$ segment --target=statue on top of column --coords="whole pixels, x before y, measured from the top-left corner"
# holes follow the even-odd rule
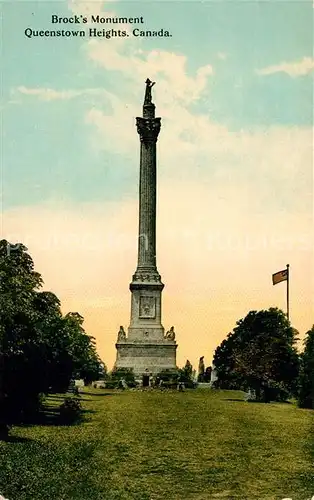
[[[144,101],[144,105],[153,103],[152,102],[152,99],[151,90],[155,82],[153,82],[148,78],[147,77],[145,84],[146,82],[146,88]]]

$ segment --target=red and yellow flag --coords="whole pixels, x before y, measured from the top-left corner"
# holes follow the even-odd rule
[[[272,279],[273,285],[277,284],[288,279],[288,269],[287,269],[280,271],[272,275]]]

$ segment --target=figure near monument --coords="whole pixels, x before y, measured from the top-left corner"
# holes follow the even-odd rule
[[[120,326],[120,328],[118,334],[118,342],[122,340],[126,340],[126,334],[124,330],[123,326]]]
[[[167,331],[165,338],[169,340],[175,340],[175,336],[174,327],[172,326],[169,331]]]

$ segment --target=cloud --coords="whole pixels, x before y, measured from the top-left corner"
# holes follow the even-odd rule
[[[12,89],[12,94],[15,95],[20,94],[29,96],[33,96],[45,101],[64,100],[68,100],[83,96],[90,95],[97,95],[106,94],[106,91],[103,89],[86,89],[76,90],[72,89],[64,90],[57,90],[49,88],[28,88],[24,86],[20,86],[15,89]]]
[[[310,208],[312,193],[312,136],[313,132],[310,128],[284,127],[270,127],[266,129],[231,131],[226,126],[211,121],[210,116],[203,114],[197,114],[178,99],[173,91],[167,90],[164,80],[160,79],[155,91],[158,116],[162,116],[162,126],[158,142],[158,155],[160,167],[160,176],[167,179],[169,183],[175,183],[179,180],[189,183],[194,182],[209,184],[214,187],[224,183],[226,198],[229,192],[239,192],[237,203],[246,203],[249,211],[267,211],[286,210],[305,213]],[[95,148],[107,151],[118,151],[122,155],[133,158],[138,150],[138,139],[133,118],[142,111],[136,101],[141,102],[142,96],[137,99],[126,90],[121,96],[110,95],[111,111],[104,111],[97,106],[88,112],[86,119],[89,124],[95,127],[93,134]],[[130,92],[135,92],[133,85],[130,85]]]
[[[174,99],[188,105],[198,99],[206,88],[209,77],[213,75],[214,71],[212,65],[208,64],[198,68],[194,77],[188,76],[186,68],[187,62],[186,56],[172,52],[160,50],[154,50],[146,52],[138,48],[138,42],[126,42],[114,39],[111,43],[106,46],[102,43],[97,41],[90,41],[86,46],[87,57],[108,71],[120,72],[128,79],[130,91],[132,84],[138,86],[139,81],[145,81],[148,75],[152,79],[158,79],[158,88],[160,88],[168,104],[172,103]]]
[[[274,74],[279,72],[283,72],[292,77],[304,76],[310,73],[314,68],[314,59],[310,57],[304,57],[301,61],[291,62],[283,62],[276,65],[272,65],[261,69],[256,70],[256,73],[260,75],[265,75],[263,76]]]
[[[137,136],[134,125],[134,117],[140,114],[144,91],[144,82],[147,76],[156,81],[153,91],[157,114],[162,117],[162,126],[158,146],[161,174],[171,182],[178,181],[211,183],[214,187],[224,181],[226,192],[245,191],[238,198],[238,204],[246,201],[248,210],[262,211],[285,210],[303,212],[308,211],[312,198],[312,128],[280,127],[257,128],[253,131],[243,130],[232,132],[223,124],[214,122],[208,111],[210,100],[210,83],[215,74],[210,63],[188,72],[188,61],[184,55],[173,52],[158,50],[144,51],[137,42],[117,43],[113,40],[111,44],[101,41],[92,41],[85,45],[86,56],[114,77],[115,85],[111,92],[111,111],[105,111],[99,106],[89,111],[86,120],[96,127],[98,140],[93,144],[100,149],[110,149],[131,156],[137,149]]]

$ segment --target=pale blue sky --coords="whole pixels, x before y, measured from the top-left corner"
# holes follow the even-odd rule
[[[311,327],[313,320],[312,240],[313,236],[313,172],[312,129],[313,91],[313,7],[310,1],[199,1],[77,2],[70,9],[67,2],[35,1],[2,2],[1,102],[3,134],[1,161],[2,187],[2,219],[5,236],[12,242],[21,241],[27,246],[45,280],[45,286],[60,297],[65,311],[77,310],[86,317],[86,330],[97,338],[101,356],[111,366],[115,356],[114,345],[120,324],[128,327],[130,299],[128,284],[136,265],[139,156],[139,143],[134,120],[141,112],[146,76],[157,81],[153,91],[158,115],[162,115],[162,127],[158,143],[158,194],[157,241],[159,270],[165,282],[163,322],[166,329],[175,324],[179,344],[178,363],[182,366],[188,357],[194,364],[204,354],[208,365],[213,351],[240,318],[250,310],[278,306],[285,309],[285,287],[271,284],[271,274],[291,264],[291,321],[302,334]],[[50,15],[68,16],[87,8],[105,14],[112,11],[118,16],[144,16],[146,29],[171,29],[172,38],[97,39],[25,38],[24,28],[51,29]]]
[[[99,152],[94,150],[87,139],[90,126],[84,122],[84,113],[96,104],[104,111],[109,104],[91,95],[65,100],[42,101],[31,95],[15,95],[11,92],[21,86],[28,88],[47,88],[58,90],[96,88],[112,91],[127,84],[128,80],[120,72],[103,68],[91,61],[82,47],[86,39],[27,39],[23,32],[26,27],[37,29],[51,29],[57,27],[49,22],[52,12],[64,17],[71,14],[65,2],[27,2],[2,3],[2,62],[3,74],[2,87],[4,143],[2,156],[4,208],[41,202],[56,192],[63,193],[65,197],[77,202],[109,199],[137,195],[132,171],[124,171],[121,166],[124,159],[120,152],[109,149]],[[141,47],[146,51],[159,49],[185,55],[187,59],[186,72],[192,76],[201,65],[212,64],[214,73],[201,97],[189,107],[194,114],[202,113],[208,115],[213,122],[221,123],[233,131],[278,125],[304,127],[312,124],[312,82],[309,74],[293,77],[281,72],[262,77],[254,70],[285,62],[295,62],[312,55],[312,4],[308,2],[141,2],[110,2],[107,8],[122,16],[144,16],[146,28],[169,28],[174,36],[167,39],[146,38],[141,41]],[[219,58],[218,54],[227,54],[225,59]],[[109,45],[113,40],[104,41]]]

